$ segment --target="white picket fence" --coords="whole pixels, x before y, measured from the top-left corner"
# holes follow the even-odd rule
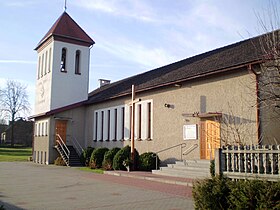
[[[249,146],[229,146],[221,148],[216,150],[215,159],[215,170],[216,174],[222,173],[228,177],[234,179],[265,179],[271,181],[280,181],[280,145],[251,145]]]

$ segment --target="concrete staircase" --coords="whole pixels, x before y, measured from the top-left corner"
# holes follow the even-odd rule
[[[161,166],[159,170],[153,170],[152,173],[154,174],[168,176],[178,177],[194,179],[200,179],[209,178],[211,177],[210,172],[210,161],[208,160],[185,160],[183,161],[178,161],[177,160],[175,164],[168,164],[167,167],[162,167]]]
[[[69,162],[69,166],[72,167],[82,166],[81,161],[80,163],[80,158],[75,149],[73,146],[67,146],[70,152]]]
[[[58,152],[63,159],[67,166],[73,167],[78,166],[83,166],[80,161],[80,158],[75,149],[73,146],[69,146],[69,145],[62,148],[61,145],[55,145],[54,147]],[[69,150],[69,160],[67,154],[64,152],[67,151]]]

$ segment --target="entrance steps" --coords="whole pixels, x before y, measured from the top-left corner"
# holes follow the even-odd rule
[[[63,159],[67,166],[74,167],[83,166],[80,161],[80,158],[76,151],[74,147],[69,145],[66,146],[70,153],[69,158],[69,160],[65,152],[65,149],[62,149],[60,145],[55,145],[57,146],[54,146],[60,155]]]
[[[70,152],[69,162],[69,166],[71,167],[75,167],[82,166],[81,161],[80,163],[80,158],[76,151],[74,147],[72,146],[67,145],[68,148]]]
[[[175,164],[167,164],[167,167],[162,167],[161,166],[159,170],[153,170],[152,173],[154,174],[166,176],[180,177],[184,178],[197,179],[211,178],[210,171],[210,161],[208,160],[185,160],[183,161],[176,161]]]

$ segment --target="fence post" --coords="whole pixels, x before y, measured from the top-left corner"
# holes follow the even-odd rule
[[[222,162],[222,150],[221,148],[217,148],[216,150],[215,148],[215,174],[217,175],[221,175],[222,173],[222,167],[223,169]]]

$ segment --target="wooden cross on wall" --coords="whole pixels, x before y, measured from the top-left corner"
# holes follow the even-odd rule
[[[135,124],[135,104],[141,100],[139,99],[135,100],[135,87],[136,86],[132,85],[132,95],[131,102],[129,103],[132,107],[131,116],[131,122],[130,126],[131,134],[131,156],[133,165],[131,166],[133,167],[132,170],[135,170],[136,167],[134,166],[136,165],[135,160],[135,143],[134,145],[135,138],[134,140],[135,136],[134,134]]]

